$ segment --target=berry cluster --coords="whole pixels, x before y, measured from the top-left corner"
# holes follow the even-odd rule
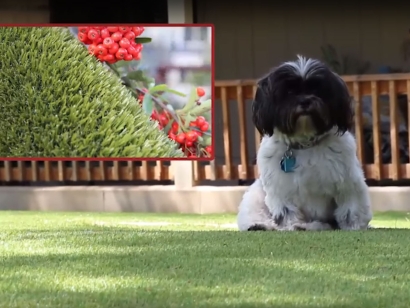
[[[185,124],[184,116],[180,116],[181,123],[176,122],[168,110],[157,111],[155,108],[151,115],[151,119],[156,120],[159,124],[159,128],[163,129],[169,125],[169,128],[167,133],[169,138],[179,144],[179,146],[188,158],[199,157],[210,157],[212,154],[212,145],[204,146],[201,144],[201,140],[204,133],[209,133],[210,125],[206,119],[202,116],[197,116],[195,120],[190,122],[187,128]],[[197,89],[198,98],[204,96],[206,91],[199,87]],[[139,95],[139,100],[142,101],[144,93]]]
[[[121,27],[79,27],[78,39],[85,44],[88,45],[88,49],[91,54],[97,57],[100,61],[112,64],[118,61],[123,60],[128,61],[140,59],[143,45],[135,42],[135,38],[141,35],[144,31],[144,27],[133,27],[123,26]]]

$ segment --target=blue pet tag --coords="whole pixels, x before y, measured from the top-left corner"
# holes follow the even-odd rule
[[[287,150],[281,160],[280,163],[281,170],[285,172],[285,173],[289,173],[294,171],[295,163],[296,165],[296,160],[291,150]]]

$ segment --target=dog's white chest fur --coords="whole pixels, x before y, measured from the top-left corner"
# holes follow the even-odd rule
[[[349,172],[362,172],[354,158],[355,141],[349,133],[343,136],[329,136],[317,145],[307,149],[293,150],[293,155],[297,161],[293,172],[285,173],[280,166],[280,162],[286,150],[286,145],[275,137],[267,137],[263,138],[257,160],[259,168],[263,187],[269,189],[266,203],[270,211],[275,211],[276,202],[282,202],[284,206],[297,208],[306,220],[329,220],[333,218],[336,206],[335,197],[350,178]],[[273,195],[275,200],[269,200]]]

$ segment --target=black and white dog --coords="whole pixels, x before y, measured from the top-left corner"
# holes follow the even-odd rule
[[[260,175],[245,194],[239,208],[237,222],[240,230],[322,230],[338,229],[351,230],[367,229],[372,216],[369,195],[362,168],[356,155],[356,143],[354,137],[349,131],[353,122],[353,112],[350,95],[344,81],[320,61],[299,56],[296,61],[283,63],[259,81],[253,104],[253,121],[256,127],[263,136],[257,158]]]

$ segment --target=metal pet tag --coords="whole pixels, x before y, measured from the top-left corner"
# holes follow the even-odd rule
[[[289,148],[284,154],[284,155],[281,160],[280,163],[281,170],[285,172],[285,173],[289,173],[294,171],[295,163],[296,165],[296,160],[291,150]]]

